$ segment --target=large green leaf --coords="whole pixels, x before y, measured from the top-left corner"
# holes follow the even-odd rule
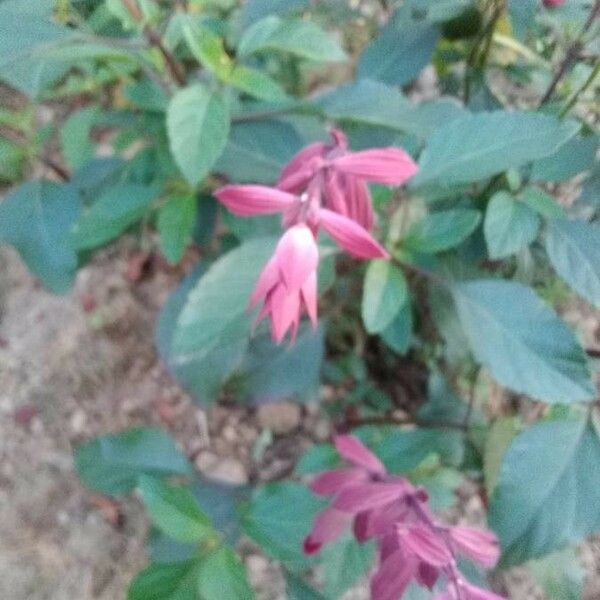
[[[484,112],[460,117],[441,127],[432,135],[419,161],[419,171],[412,181],[413,187],[434,183],[446,185],[474,182],[488,177],[512,167],[516,168],[531,161],[550,155],[578,132],[579,125],[573,122],[564,122],[545,114],[497,111],[488,113]]]
[[[221,94],[210,90],[201,84],[195,84],[177,92],[170,102],[167,112],[167,126],[171,151],[177,164],[189,182],[194,185],[200,182],[209,172],[225,148],[229,131],[229,110]]]
[[[257,492],[242,515],[242,525],[244,532],[256,542],[267,554],[275,559],[302,565],[307,564],[308,559],[303,552],[303,539],[309,533],[314,518],[318,511],[326,506],[326,502],[314,496],[304,485],[294,482],[278,482],[268,484]]]
[[[430,214],[412,226],[402,244],[411,250],[422,253],[435,253],[448,250],[461,244],[477,227],[481,219],[481,213],[473,209],[453,209]]]
[[[415,15],[410,6],[402,6],[382,29],[378,37],[367,46],[360,57],[358,71],[359,77],[373,78],[389,84],[398,85],[404,84],[415,78],[418,74],[429,62],[435,46],[439,38],[439,31],[435,24],[428,20]]]
[[[160,192],[156,187],[133,184],[119,184],[107,189],[82,216],[72,228],[70,240],[75,249],[91,249],[102,245],[114,239],[134,223],[141,219]]]
[[[224,545],[204,557],[198,579],[198,592],[201,600],[253,600],[255,596],[248,582],[245,567],[234,551]]]
[[[537,236],[540,225],[540,219],[537,213],[525,203],[517,200],[508,193],[502,191],[495,194],[491,199],[487,207],[484,225],[484,231],[489,257],[494,260],[504,258],[519,251],[534,241]]]
[[[403,306],[408,300],[408,286],[402,271],[388,260],[372,260],[367,270],[363,287],[362,310],[362,318],[368,333],[378,333],[384,331],[392,322]]]
[[[197,582],[202,564],[198,558],[186,561],[151,565],[136,576],[128,591],[127,600],[198,600]]]
[[[496,280],[476,280],[453,285],[452,292],[461,322],[476,359],[490,370],[491,374],[502,384],[513,390],[543,401],[561,403],[592,400],[595,396],[595,388],[591,380],[585,354],[569,327],[527,287],[515,282]]]
[[[191,239],[195,224],[198,210],[198,200],[192,193],[187,195],[176,195],[169,197],[159,210],[157,224],[160,237],[161,248],[168,261],[173,264],[177,263],[182,257],[186,247]]]
[[[156,428],[133,428],[121,433],[102,436],[80,446],[75,453],[75,466],[80,477],[87,486],[104,494],[117,495],[129,492],[136,487],[139,476],[145,474],[158,477],[173,474],[188,475],[192,474],[192,467],[185,457],[176,447],[173,440],[163,430]]]
[[[13,245],[29,268],[49,288],[56,293],[65,293],[72,284],[77,264],[77,256],[68,243],[68,232],[81,212],[81,200],[73,186],[41,181],[30,181],[12,191],[0,205],[0,243],[7,243]]]
[[[545,181],[560,182],[568,179],[591,168],[596,158],[596,155],[600,142],[599,136],[575,137],[559,148],[557,152],[545,158],[535,162],[532,169],[531,176],[531,181]]]
[[[600,459],[600,442],[597,421],[570,420],[540,423],[530,428],[517,437],[506,452],[497,485],[490,506],[489,523],[499,536],[503,550],[502,565],[509,566],[542,556],[567,544],[578,542],[587,536],[600,530],[600,511],[594,499],[600,484],[597,466]]]
[[[557,219],[550,222],[546,234],[546,250],[552,264],[559,276],[563,279],[579,294],[600,309],[600,227],[583,221],[575,220]]]
[[[258,99],[270,102],[280,102],[285,101],[288,97],[285,92],[275,80],[262,71],[243,66],[236,66],[227,78],[227,82],[233,86]]]
[[[276,120],[237,123],[233,125],[230,138],[222,155],[216,165],[216,170],[223,173],[236,182],[272,183],[276,181],[283,166],[302,146],[302,140],[293,126],[288,123]]]
[[[144,504],[153,522],[157,527],[171,538],[184,543],[197,543],[214,532],[208,517],[200,509],[196,500],[191,492],[187,488],[170,486],[155,478],[147,475],[140,475],[138,485]]]

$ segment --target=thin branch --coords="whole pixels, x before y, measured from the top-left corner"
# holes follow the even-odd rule
[[[424,421],[417,418],[394,417],[393,415],[380,415],[368,417],[348,419],[347,426],[351,429],[366,425],[414,425],[426,428],[444,428],[453,429],[461,431],[465,431],[469,428],[462,423],[444,420],[428,420]]]
[[[150,45],[158,49],[165,61],[172,78],[181,86],[185,85],[186,81],[185,71],[173,54],[168,50],[164,44],[161,34],[147,24],[143,24],[143,33]],[[144,19],[143,15],[136,3],[135,0],[123,0],[123,3],[132,17],[137,23],[142,24]]]
[[[595,4],[579,34],[571,46],[569,47],[565,56],[549,86],[542,98],[539,105],[540,107],[547,103],[554,94],[558,85],[574,63],[575,63],[584,47],[583,39],[600,13],[600,0],[596,0]]]
[[[585,82],[572,96],[565,106],[564,106],[559,115],[561,118],[568,114],[575,105],[580,96],[585,93],[588,88],[590,88],[593,83],[600,73],[600,62],[597,62],[595,66],[589,76]]]

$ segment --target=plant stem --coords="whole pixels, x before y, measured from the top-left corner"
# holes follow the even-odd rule
[[[561,118],[567,115],[570,111],[575,105],[578,99],[592,84],[596,78],[600,73],[600,62],[597,62],[585,83],[572,95],[570,99],[560,112],[559,115]]]
[[[143,24],[144,17],[136,3],[135,0],[122,0],[129,13],[136,22],[143,25],[143,32],[146,39],[150,45],[158,49],[164,59],[168,69],[172,77],[178,85],[183,86],[186,82],[186,78],[184,69],[172,53],[168,50],[164,44],[161,34],[157,31],[147,24]]]
[[[453,429],[461,431],[465,431],[469,428],[462,423],[444,420],[431,420],[424,421],[417,418],[401,418],[390,415],[383,415],[352,419],[348,423],[349,428],[353,429],[365,425],[414,425],[427,428],[444,428]]]
[[[581,31],[571,46],[569,47],[565,56],[550,84],[543,96],[539,104],[540,107],[547,103],[552,97],[558,85],[565,75],[576,61],[584,47],[583,39],[600,13],[600,0],[596,1]]]

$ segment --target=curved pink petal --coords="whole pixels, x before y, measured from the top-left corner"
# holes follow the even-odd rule
[[[431,565],[424,562],[420,562],[416,576],[417,581],[423,586],[432,589],[439,577],[440,573],[438,569]]]
[[[336,435],[334,438],[334,444],[336,449],[342,458],[351,463],[357,466],[362,467],[373,473],[380,474],[385,474],[386,470],[383,464],[378,457],[361,442],[357,437],[350,435]]]
[[[500,556],[500,549],[498,540],[494,533],[488,530],[476,528],[458,526],[450,529],[449,533],[452,540],[460,552],[464,554],[474,561],[489,569],[495,566]]]
[[[405,487],[397,484],[379,483],[364,483],[342,489],[334,499],[333,506],[339,510],[352,514],[356,514],[366,510],[375,510],[402,498],[405,492]]]
[[[318,319],[317,314],[317,275],[316,271],[313,271],[302,286],[301,293],[307,313],[312,324],[314,330],[317,326]]]
[[[337,493],[345,487],[365,482],[368,478],[367,474],[363,471],[358,469],[351,468],[345,469],[332,470],[324,472],[315,477],[310,485],[311,490],[318,495],[332,495]]]
[[[249,304],[252,307],[260,301],[265,299],[267,295],[275,286],[279,281],[280,274],[277,262],[275,256],[272,256],[263,269],[252,293],[250,297]]]
[[[278,183],[278,187],[281,182],[286,179],[302,170],[305,166],[307,162],[316,157],[323,156],[328,148],[328,144],[321,142],[317,142],[307,146],[294,155],[292,158],[282,169]]]
[[[349,153],[333,159],[331,163],[335,168],[343,172],[355,175],[367,181],[376,182],[389,185],[400,185],[417,173],[418,167],[409,154],[399,148],[389,147],[390,148],[372,149]]]
[[[330,135],[334,143],[337,147],[341,149],[346,150],[348,146],[348,141],[347,137],[343,131],[337,128],[332,128],[330,131]]]
[[[238,216],[250,216],[283,212],[289,209],[295,204],[299,202],[297,196],[274,188],[258,185],[228,185],[218,189],[214,192],[214,196],[234,214]]]
[[[319,259],[318,248],[312,232],[306,225],[295,225],[287,230],[282,237],[277,246],[275,254],[281,275],[284,282],[290,292],[299,292],[311,274],[316,271]]]
[[[269,298],[269,302],[271,311],[271,328],[273,340],[277,343],[281,342],[290,328],[292,329],[292,336],[297,329],[300,317],[300,296],[298,292],[288,292],[284,286],[281,284],[274,289]]]
[[[386,558],[381,565],[371,580],[371,596],[372,600],[399,600],[413,577],[415,573],[416,564],[408,559],[400,549]]]
[[[313,554],[319,551],[324,544],[331,542],[338,538],[343,532],[350,522],[350,516],[331,507],[328,507],[319,513],[315,519],[311,531],[304,541],[304,552],[307,554]]]
[[[346,216],[348,211],[345,194],[345,189],[340,180],[340,175],[331,170],[326,174],[324,186],[325,188],[325,198],[326,206],[333,211]]]
[[[372,228],[374,223],[374,215],[370,193],[365,182],[353,176],[348,175],[345,177],[348,200],[348,216],[356,221],[369,232]]]
[[[353,256],[364,259],[379,258],[389,258],[389,254],[370,234],[367,230],[353,220],[327,209],[321,209],[319,212],[319,225],[323,227],[331,236],[335,241]]]
[[[406,547],[415,554],[418,558],[435,567],[442,567],[446,566],[452,562],[453,557],[443,537],[435,532],[430,528],[423,525],[415,525],[409,529],[401,532],[401,538]]]

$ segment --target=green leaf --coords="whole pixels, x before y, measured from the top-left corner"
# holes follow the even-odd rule
[[[399,9],[382,29],[378,37],[365,48],[359,59],[358,74],[360,78],[372,78],[394,85],[403,85],[414,79],[429,62],[439,37],[439,31],[434,24],[424,19],[414,18],[411,6],[404,6]]]
[[[591,168],[595,161],[600,142],[600,136],[575,137],[563,145],[553,154],[534,163],[530,177],[532,181],[543,181],[560,182],[565,181]]]
[[[325,584],[325,593],[330,598],[339,598],[363,576],[371,570],[374,560],[374,545],[370,543],[359,544],[350,532],[346,532],[343,536],[334,542],[325,546],[322,552],[323,565]]]
[[[407,301],[402,307],[393,320],[381,333],[382,340],[394,351],[403,355],[407,353],[411,345],[413,328],[413,319],[411,303]]]
[[[198,579],[198,590],[201,600],[253,600],[255,596],[248,582],[245,567],[234,551],[224,545],[206,556],[203,560]]]
[[[65,122],[61,131],[61,142],[64,156],[67,162],[72,169],[76,170],[84,165],[94,157],[94,146],[89,138],[91,129],[98,119],[101,111],[95,106],[91,106],[78,111],[71,114]]]
[[[207,175],[225,148],[229,131],[229,110],[220,92],[212,92],[201,84],[195,84],[177,92],[170,102],[167,113],[167,126],[171,151],[176,162],[190,184],[196,185]]]
[[[242,528],[247,535],[260,545],[266,554],[278,560],[306,566],[309,560],[303,552],[303,540],[310,530],[314,518],[318,511],[326,506],[326,502],[314,496],[304,485],[294,482],[278,482],[268,484],[256,493],[242,515]]]
[[[484,233],[489,257],[494,260],[505,258],[516,253],[533,242],[536,238],[540,227],[540,219],[537,213],[526,204],[515,199],[507,192],[501,191],[494,194],[489,203],[486,212],[484,224]]]
[[[579,600],[583,599],[585,573],[574,548],[567,548],[561,551],[551,554],[539,560],[530,561],[527,565],[533,576],[550,600]]]
[[[197,215],[197,198],[193,195],[178,195],[169,197],[159,210],[157,224],[160,237],[161,248],[168,261],[172,264],[178,263],[192,237]]]
[[[571,288],[596,307],[600,308],[600,226],[577,220],[557,219],[549,222],[545,241],[546,251],[554,268],[558,274]]]
[[[225,174],[231,179],[241,183],[246,182],[272,183],[276,181],[283,166],[303,145],[302,140],[294,127],[288,123],[274,120],[250,122],[234,124],[224,152],[216,166],[216,170]]]
[[[18,181],[22,176],[23,167],[25,159],[25,150],[20,146],[0,137],[0,182],[9,182]]]
[[[75,453],[75,465],[80,478],[90,488],[108,495],[117,495],[127,493],[136,487],[139,476],[145,474],[159,477],[173,474],[188,475],[192,474],[192,467],[183,454],[178,450],[173,441],[165,432],[157,428],[133,428],[123,432],[102,436],[80,446]]]
[[[448,250],[461,244],[477,227],[481,219],[481,213],[473,209],[453,209],[430,214],[412,226],[402,244],[411,250],[421,253],[431,254]]]
[[[127,600],[198,600],[197,582],[201,564],[197,558],[189,561],[151,565],[136,576],[128,591]]]
[[[499,417],[492,425],[486,438],[483,456],[483,470],[486,490],[489,498],[491,498],[497,483],[505,453],[513,440],[519,432],[521,428],[521,423],[519,417]]]
[[[595,421],[570,420],[539,423],[528,429],[517,437],[506,452],[497,485],[490,505],[489,522],[498,535],[503,549],[502,566],[511,566],[546,554],[569,544],[578,542],[587,536],[600,530],[600,513],[592,500],[596,495],[600,483],[597,466],[600,456],[600,440],[598,436],[598,425]]]
[[[182,30],[184,36],[187,44],[194,57],[205,67],[216,74],[221,80],[226,80],[233,66],[231,59],[225,51],[223,39],[218,36],[207,27],[202,26],[193,16],[185,15],[180,17]]]
[[[144,503],[154,524],[162,531],[170,537],[183,543],[197,543],[208,536],[214,533],[210,520],[200,509],[197,502],[192,494],[188,489],[167,485],[160,480],[146,475],[140,475],[138,485]]]
[[[363,321],[368,332],[373,334],[384,331],[392,322],[401,309],[408,302],[408,286],[403,273],[388,260],[372,260],[367,269],[363,287],[362,310]]]
[[[247,26],[262,18],[271,14],[275,14],[283,16],[287,16],[291,13],[298,13],[310,7],[310,0],[247,0],[243,5],[243,24]]]
[[[7,243],[13,245],[30,270],[41,279],[44,285],[56,293],[65,293],[72,284],[77,266],[77,256],[67,243],[68,233],[81,212],[81,201],[74,187],[41,181],[30,181],[16,188],[0,203],[0,243]]]
[[[254,402],[271,402],[287,398],[298,397],[303,400],[311,400],[318,397],[320,374],[324,353],[324,329],[321,327],[315,331],[307,325],[302,327],[294,344],[288,347],[283,347],[274,343],[269,334],[254,337],[250,343],[247,354],[241,367],[245,373],[245,388]]]
[[[516,168],[534,160],[550,155],[578,132],[579,124],[572,122],[562,122],[554,117],[545,114],[497,111],[466,115],[456,119],[438,129],[431,137],[419,161],[420,169],[410,184],[415,187],[433,183],[447,185],[475,182],[501,172],[509,168]]]
[[[311,447],[301,456],[296,465],[296,472],[301,475],[305,475],[312,474],[331,469],[339,466],[340,460],[339,455],[332,445],[321,443]]]
[[[236,66],[226,80],[231,85],[258,99],[264,100],[270,102],[280,102],[289,98],[283,89],[273,79],[263,72],[243,66]]]
[[[543,217],[547,219],[564,218],[565,214],[564,210],[556,201],[553,197],[539,188],[535,187],[527,187],[519,195],[520,200]]]
[[[246,56],[257,52],[274,51],[289,53],[299,57],[319,61],[342,61],[346,59],[346,54],[330,37],[327,33],[314,23],[302,19],[284,20],[275,15],[270,15],[255,23],[248,29],[244,33],[238,47],[239,56]]]
[[[111,241],[123,232],[130,226],[141,219],[158,195],[157,187],[132,184],[119,184],[107,189],[82,216],[71,230],[70,240],[73,247],[80,250],[95,248]]]
[[[567,325],[528,288],[518,283],[498,280],[477,280],[469,282],[456,284],[451,288],[460,319],[475,358],[486,367],[501,384],[517,392],[526,394],[536,399],[552,403],[562,403],[593,400],[595,391],[590,375],[585,353]]]
[[[296,575],[286,572],[285,576],[287,585],[287,596],[288,600],[326,600],[325,597],[311,587]]]

